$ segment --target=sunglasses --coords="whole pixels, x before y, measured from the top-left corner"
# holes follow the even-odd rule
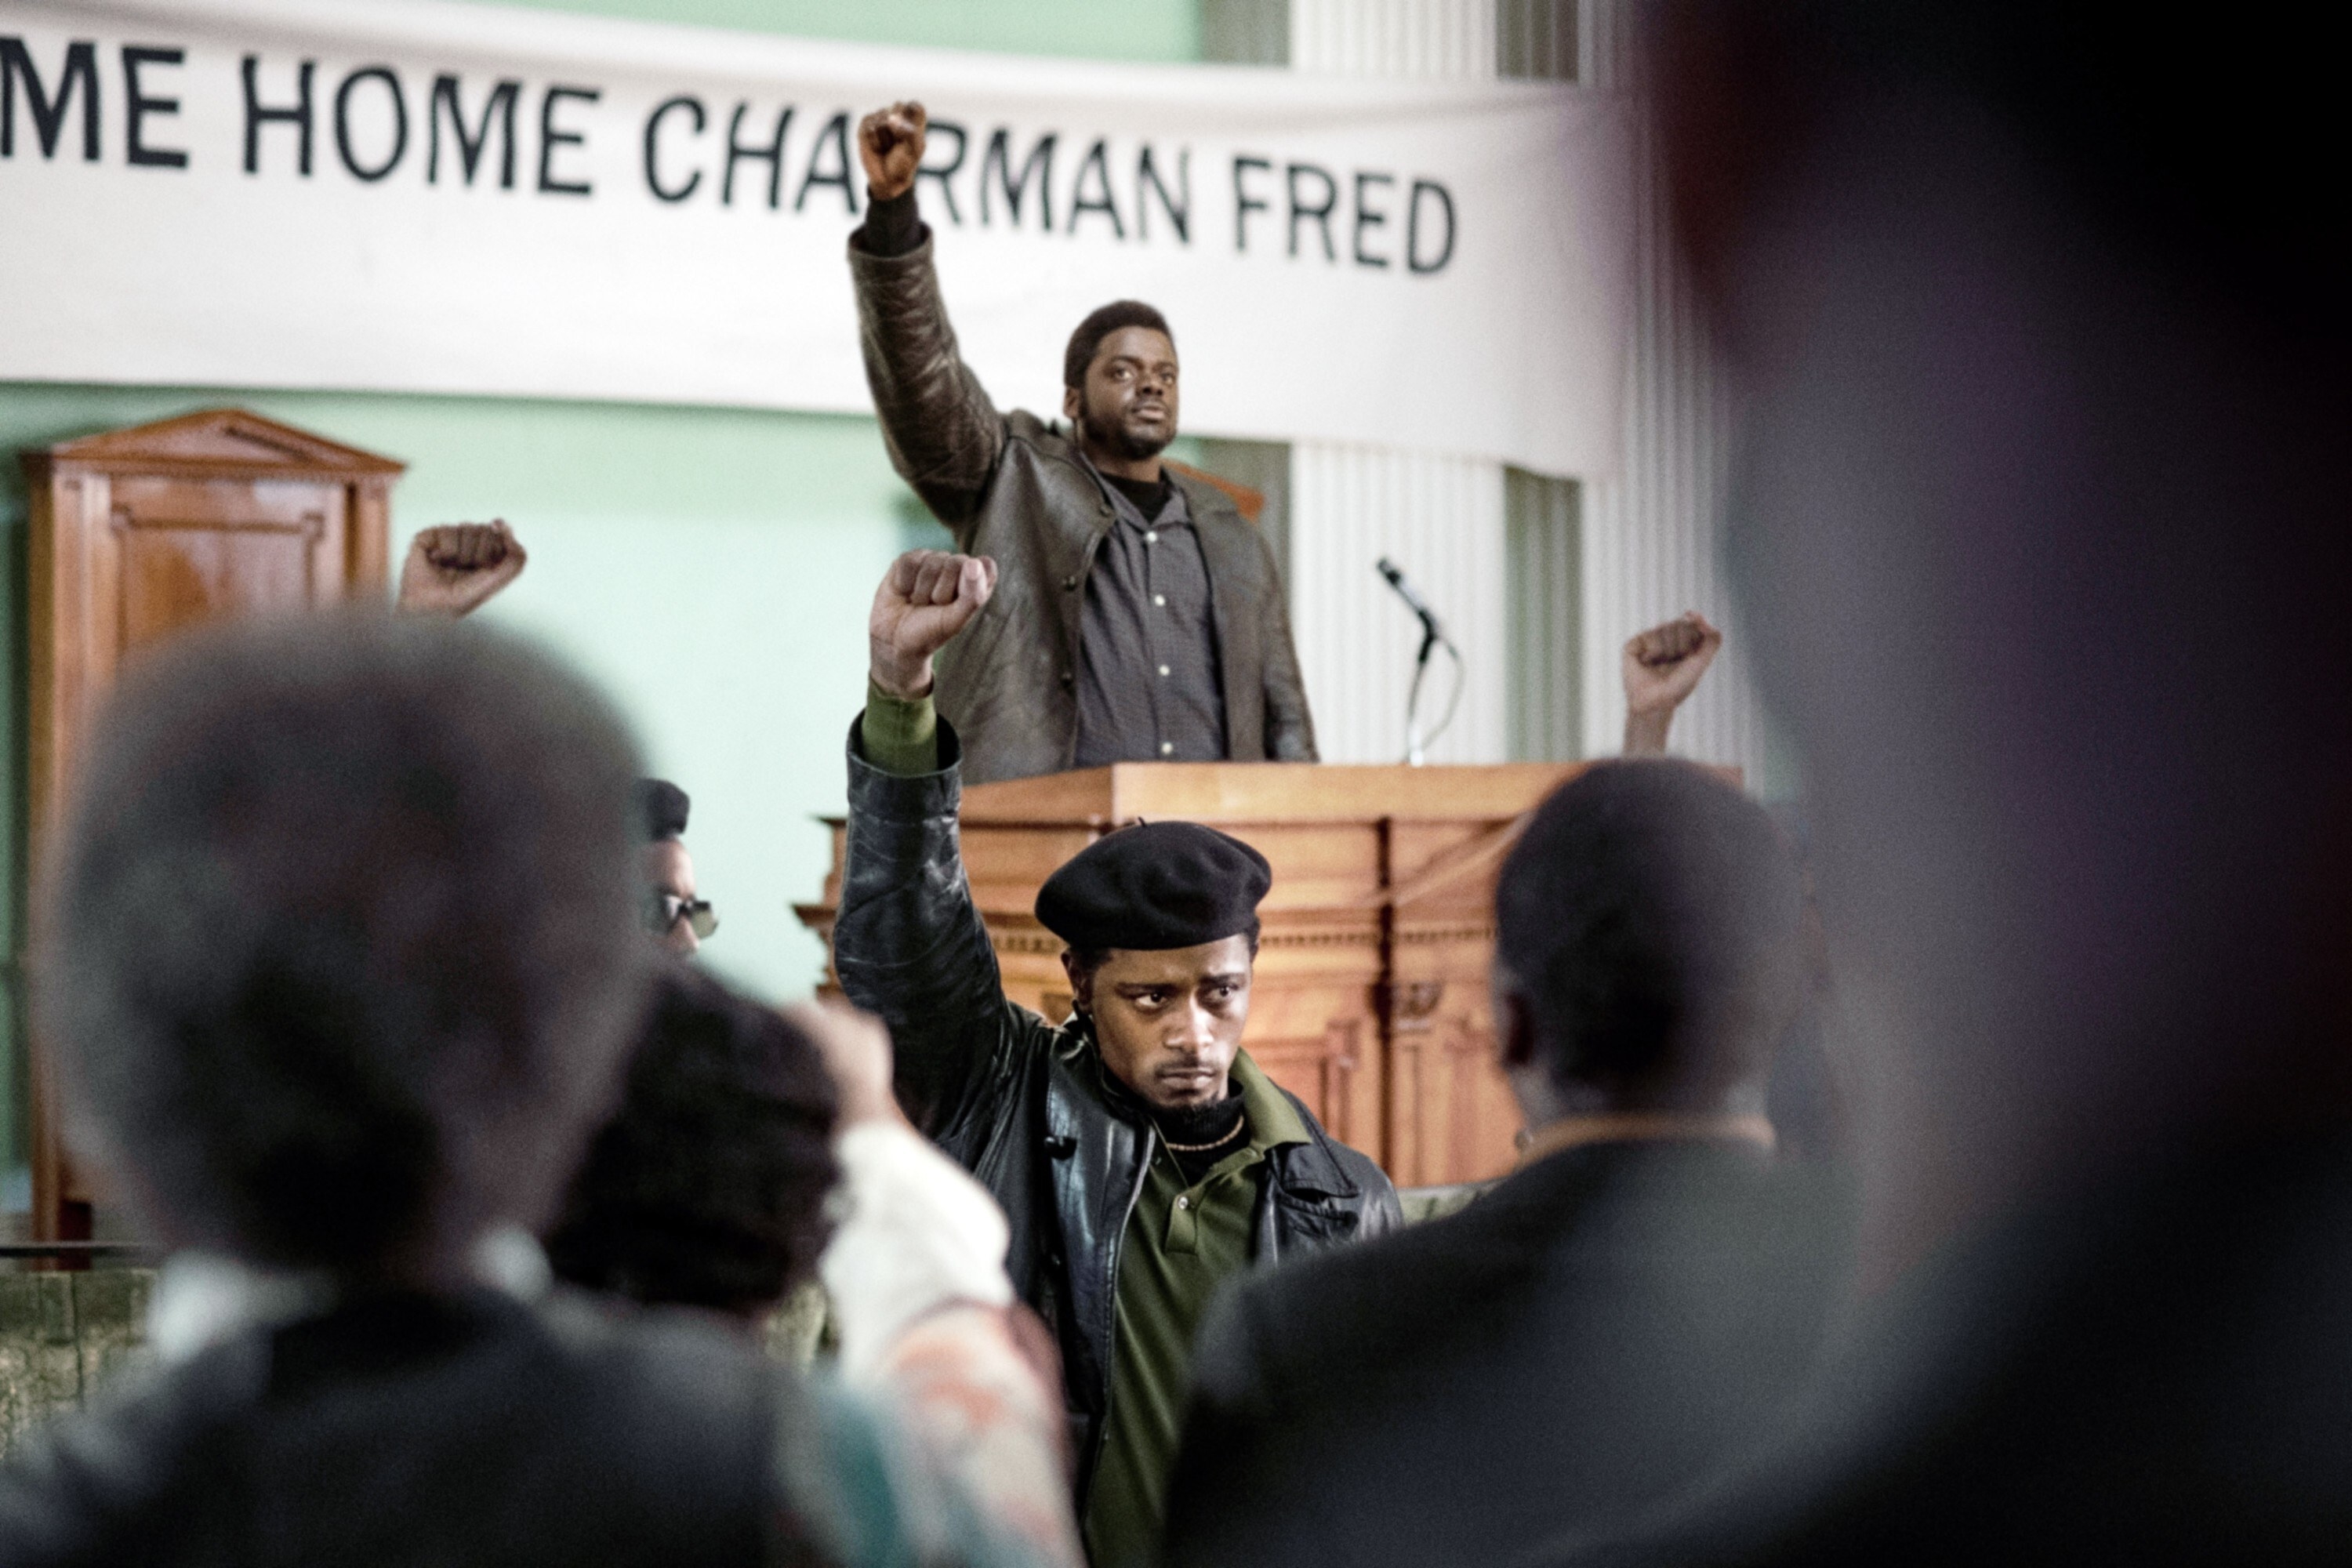
[[[683,920],[688,923],[698,940],[709,940],[719,927],[719,921],[712,905],[708,900],[682,899],[669,893],[655,893],[647,900],[645,917],[647,928],[656,935],[666,935]]]

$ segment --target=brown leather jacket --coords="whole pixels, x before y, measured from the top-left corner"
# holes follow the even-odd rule
[[[939,289],[929,236],[911,253],[885,258],[850,247],[866,373],[893,465],[967,552],[993,556],[1001,570],[995,595],[981,616],[937,659],[937,706],[964,739],[963,779],[970,784],[1063,772],[1074,764],[1077,735],[1076,680],[1080,610],[1098,547],[1114,523],[1114,510],[1069,436],[1023,410],[1001,415],[960,354]],[[1317,750],[1276,564],[1266,542],[1221,490],[1171,471],[1186,499],[1211,579],[1230,755],[1235,760],[1316,761]]]

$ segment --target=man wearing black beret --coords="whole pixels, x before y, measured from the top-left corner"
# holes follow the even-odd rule
[[[1392,1185],[1370,1159],[1337,1142],[1241,1051],[1268,865],[1251,847],[1199,824],[1160,821],[1110,832],[1054,873],[1038,894],[1037,919],[1064,941],[1075,1010],[1057,1026],[1009,1002],[960,859],[958,741],[932,707],[932,656],[987,604],[996,574],[987,559],[919,551],[897,561],[878,589],[870,620],[871,679],[866,709],[849,736],[849,824],[833,959],[845,992],[888,1023],[896,1044],[897,1091],[908,1116],[991,1189],[1012,1219],[1011,1278],[1058,1339],[1076,1451],[1077,1504],[1094,1568],[1127,1568],[1156,1558],[1165,1488],[1187,1392],[1193,1330],[1216,1285],[1243,1268],[1394,1228],[1402,1220]]]

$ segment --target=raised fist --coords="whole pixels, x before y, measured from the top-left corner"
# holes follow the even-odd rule
[[[992,596],[998,575],[992,559],[933,551],[914,551],[901,556],[889,567],[877,589],[868,622],[872,679],[884,692],[908,700],[929,694],[932,685],[932,656],[975,617]]]
[[[1622,660],[1622,681],[1627,703],[1626,753],[1633,754],[1664,752],[1667,729],[1675,710],[1690,695],[1722,645],[1723,634],[1695,611],[1637,634],[1624,645]]]
[[[904,194],[913,185],[925,147],[927,113],[920,102],[905,101],[866,115],[858,128],[858,151],[874,200],[887,200]]]
[[[460,617],[478,608],[520,575],[528,561],[525,551],[502,519],[488,524],[466,523],[441,525],[422,530],[415,536],[403,566],[396,607],[403,614]]]

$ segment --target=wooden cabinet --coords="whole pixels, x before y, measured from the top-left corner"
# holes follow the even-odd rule
[[[236,409],[215,409],[20,454],[29,490],[27,775],[30,837],[36,850],[57,816],[98,700],[140,649],[214,617],[289,610],[382,593],[386,574],[389,489],[404,466]],[[46,1064],[33,1044],[34,1226],[44,1240],[88,1233],[88,1197],[60,1151]]]
[[[1055,1021],[1067,1016],[1069,998],[1058,959],[1063,944],[1033,916],[1035,891],[1052,871],[1107,830],[1141,818],[1201,820],[1255,845],[1274,866],[1244,1046],[1271,1076],[1305,1100],[1334,1135],[1378,1159],[1401,1186],[1434,1185],[1500,1175],[1513,1165],[1519,1113],[1494,1059],[1488,993],[1495,877],[1528,812],[1582,764],[1511,764],[1483,767],[1129,763],[974,787],[965,793],[961,818],[967,872],[999,955],[1007,995]],[[803,921],[827,936],[838,898],[844,834],[834,823],[835,862],[821,901],[798,907]]]

